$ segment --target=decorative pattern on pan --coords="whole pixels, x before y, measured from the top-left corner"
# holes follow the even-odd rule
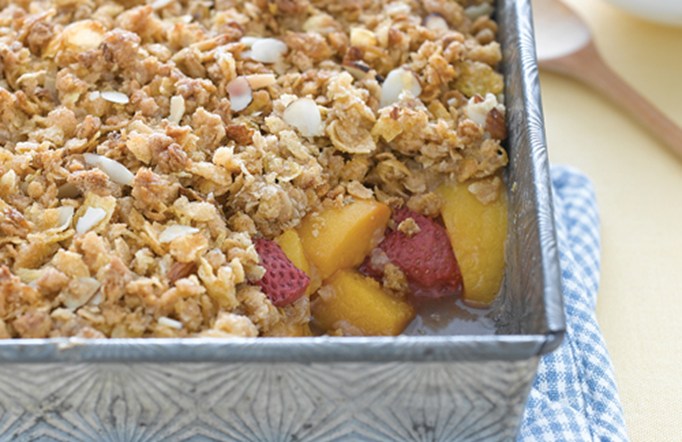
[[[165,366],[156,364],[32,364],[0,366],[0,440],[103,441],[226,440],[253,441],[403,440],[427,441],[440,440],[509,440],[513,438],[523,405],[517,398],[525,395],[537,364],[537,357],[526,361],[440,364],[399,363],[368,365],[363,363],[322,365],[284,364],[173,364]]]

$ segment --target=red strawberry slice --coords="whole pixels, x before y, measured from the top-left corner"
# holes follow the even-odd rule
[[[274,305],[278,307],[282,307],[292,303],[304,295],[311,279],[303,271],[299,269],[290,261],[277,243],[273,241],[264,239],[259,239],[255,241],[255,246],[260,258],[260,263],[265,269],[265,274],[258,284]]]
[[[404,208],[394,210],[393,219],[396,226],[408,218],[412,218],[421,230],[410,237],[398,230],[393,230],[387,233],[384,239],[372,255],[363,265],[365,273],[375,277],[383,274],[383,267],[375,264],[387,261],[392,263],[401,269],[407,278],[413,295],[418,297],[437,298],[453,295],[459,296],[463,288],[463,281],[459,267],[446,232],[443,226],[432,219]]]

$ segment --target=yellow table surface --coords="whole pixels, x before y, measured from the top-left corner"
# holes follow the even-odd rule
[[[619,109],[583,85],[552,73],[541,73],[541,80],[549,150],[552,163],[576,166],[592,179],[595,186],[602,220],[602,271],[597,313],[614,366],[629,435],[633,441],[682,441],[682,161],[677,160]],[[675,121],[682,126],[682,29],[641,21],[600,0],[567,0],[590,24],[597,44],[607,62],[625,79]]]

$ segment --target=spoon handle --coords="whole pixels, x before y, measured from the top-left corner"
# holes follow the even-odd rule
[[[637,121],[654,136],[669,148],[678,158],[682,159],[682,129],[662,112],[627,83],[604,62],[593,43],[589,43],[582,49],[568,56],[542,62],[541,66],[550,70],[573,77],[584,82],[603,94],[629,113]]]

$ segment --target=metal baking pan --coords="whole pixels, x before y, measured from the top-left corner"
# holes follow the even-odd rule
[[[498,0],[497,16],[504,56],[510,163],[508,170],[510,213],[506,281],[494,312],[495,333],[490,335],[414,336],[358,338],[319,337],[305,338],[213,339],[122,339],[100,340],[49,339],[0,341],[0,438],[24,440],[247,440],[251,441],[392,440],[512,440],[517,432],[523,409],[541,355],[558,347],[565,329],[555,232],[529,0]]]

